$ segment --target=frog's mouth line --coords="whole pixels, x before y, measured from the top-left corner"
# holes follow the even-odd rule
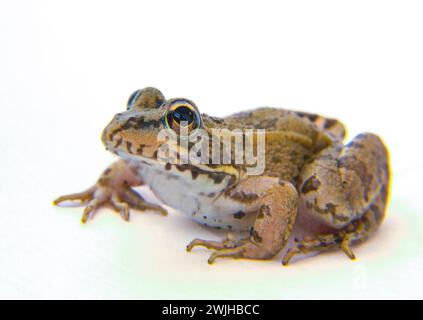
[[[193,178],[199,175],[206,175],[213,180],[215,184],[220,184],[227,176],[231,176],[228,186],[236,182],[239,178],[239,172],[235,169],[229,166],[213,167],[208,167],[207,165],[195,164],[172,164],[168,162],[162,161],[156,158],[149,158],[139,154],[126,153],[122,151],[118,151],[117,155],[131,162],[140,162],[150,167],[155,167],[163,171],[167,171],[172,167],[176,168],[178,172],[190,171],[193,177]]]

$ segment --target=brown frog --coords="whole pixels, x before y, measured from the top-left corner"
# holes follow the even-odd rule
[[[85,223],[95,210],[104,205],[111,205],[125,220],[129,220],[129,208],[144,210],[151,209],[166,214],[165,210],[159,206],[147,203],[132,187],[147,184],[163,203],[188,215],[194,220],[209,227],[224,228],[235,232],[249,231],[249,236],[238,240],[210,241],[195,239],[186,247],[189,252],[194,246],[203,246],[214,250],[208,262],[213,263],[217,257],[226,257],[256,259],[270,259],[280,252],[287,243],[295,221],[310,231],[310,235],[298,240],[285,254],[282,263],[286,265],[295,254],[339,248],[351,259],[355,258],[350,245],[363,241],[376,231],[384,218],[390,178],[388,152],[382,140],[376,135],[369,133],[360,134],[344,145],[345,128],[339,121],[308,113],[271,108],[262,108],[237,114],[224,118],[218,118],[199,113],[197,106],[190,100],[183,98],[166,100],[162,93],[153,87],[135,91],[129,99],[126,111],[116,115],[103,131],[102,140],[107,149],[120,158],[103,172],[96,184],[84,192],[60,197],[53,203],[58,204],[68,200],[77,200],[86,205],[81,221]],[[162,161],[159,157],[159,150],[166,142],[158,137],[164,131],[178,133],[185,128],[190,134],[199,128],[209,134],[212,130],[223,128],[230,130],[264,129],[264,169],[260,175],[248,175],[248,165],[233,162],[237,154],[232,149],[229,163],[177,163]],[[188,143],[183,146],[179,137],[178,152],[193,146]]]

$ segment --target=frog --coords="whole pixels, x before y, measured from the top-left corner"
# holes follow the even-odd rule
[[[128,222],[131,209],[155,211],[163,215],[168,214],[164,206],[147,202],[135,188],[146,184],[163,204],[184,214],[205,227],[223,229],[242,236],[225,238],[220,241],[197,238],[187,245],[186,250],[190,251],[195,247],[203,247],[212,251],[207,263],[213,264],[217,258],[270,260],[284,251],[281,263],[286,266],[294,256],[341,249],[350,259],[356,259],[351,246],[365,241],[375,234],[385,217],[389,193],[390,175],[389,152],[382,139],[374,133],[361,133],[346,143],[346,129],[339,120],[317,114],[278,108],[264,107],[236,113],[226,117],[216,117],[201,113],[193,101],[185,98],[166,99],[161,90],[151,87],[135,90],[128,100],[126,110],[117,113],[103,131],[101,138],[106,149],[117,156],[117,160],[104,170],[95,184],[82,192],[60,196],[53,203],[60,206],[69,201],[75,201],[84,206],[81,222],[86,223],[103,206],[110,206]],[[162,161],[158,155],[165,142],[157,137],[164,131],[177,133],[182,128],[193,131],[200,129],[210,132],[215,129],[261,129],[264,133],[265,166],[262,173],[255,175],[247,174],[248,165],[233,162],[233,157],[226,163],[178,163]],[[293,227],[298,224],[308,232],[305,236],[291,241]],[[179,148],[184,148],[179,140]]]

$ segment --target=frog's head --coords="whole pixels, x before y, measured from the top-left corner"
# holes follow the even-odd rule
[[[165,142],[158,138],[159,133],[164,129],[178,134],[181,128],[191,131],[200,128],[202,124],[201,116],[197,108],[193,102],[187,99],[181,98],[166,100],[163,94],[156,88],[148,87],[134,92],[129,98],[127,105],[127,110],[116,115],[103,131],[102,140],[107,150],[125,158],[138,158],[152,161],[157,160],[158,149]]]

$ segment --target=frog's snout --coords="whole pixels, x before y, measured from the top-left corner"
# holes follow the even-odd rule
[[[101,139],[103,143],[107,150],[113,152],[115,148],[115,139],[117,139],[116,135],[119,133],[121,127],[122,119],[122,114],[118,113],[120,114],[116,114],[106,127],[103,130],[101,137]]]
[[[102,142],[106,148],[106,150],[109,150],[107,143],[108,141],[107,135],[108,137],[107,131],[108,133],[108,128],[107,126],[103,129],[101,137]]]

